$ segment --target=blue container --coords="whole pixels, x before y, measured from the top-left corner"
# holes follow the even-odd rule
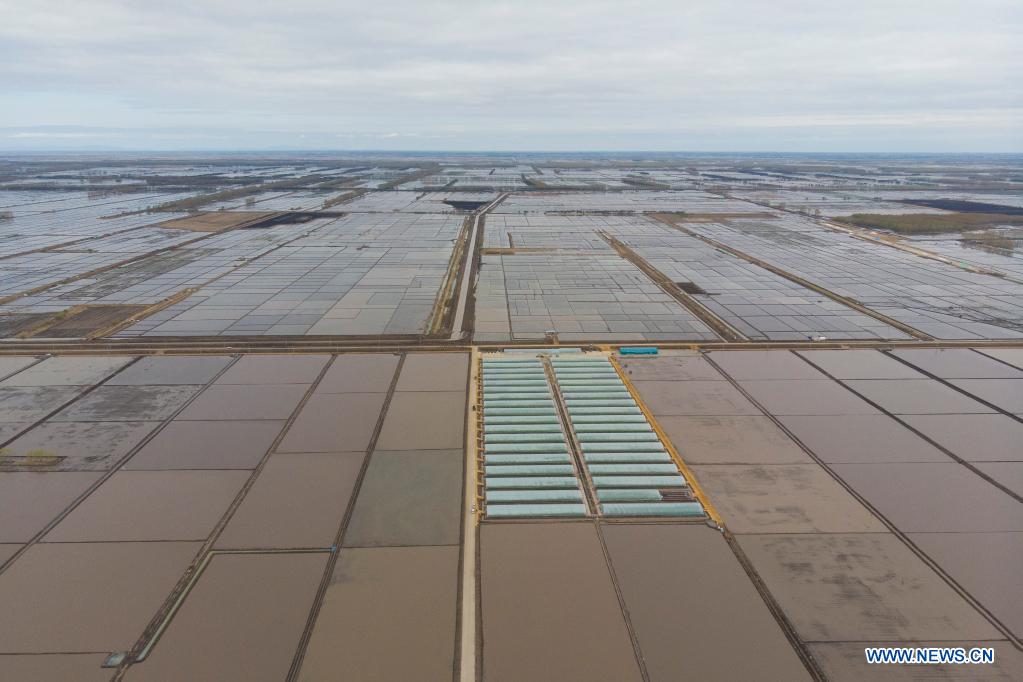
[[[619,347],[619,355],[658,355],[658,348],[654,347]]]

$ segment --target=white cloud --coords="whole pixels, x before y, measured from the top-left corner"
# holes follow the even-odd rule
[[[609,2],[605,0],[497,2],[402,0],[380,3],[297,0],[286,4],[262,1],[194,0],[173,3],[103,0],[0,0],[0,126],[83,125],[137,129],[195,127],[241,132],[284,131],[273,142],[284,142],[288,133],[360,136],[392,144],[431,145],[450,139],[459,147],[484,149],[501,144],[551,144],[551,134],[567,147],[642,142],[644,148],[708,142],[700,131],[714,131],[717,144],[774,148],[779,129],[814,137],[818,144],[899,145],[897,135],[851,140],[849,130],[869,136],[881,128],[905,128],[906,147],[976,144],[1007,150],[1023,150],[1023,80],[1017,76],[1023,63],[1023,5],[1011,1],[883,0],[837,3],[796,0],[731,2],[659,0]]]
[[[79,132],[54,132],[32,131],[19,131],[8,135],[13,139],[92,139],[108,137],[108,135],[101,133]]]

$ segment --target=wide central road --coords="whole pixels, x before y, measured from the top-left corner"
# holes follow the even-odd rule
[[[458,293],[450,340],[461,340],[463,336],[462,327],[470,291],[474,276],[474,268],[476,260],[476,246],[480,229],[480,225],[484,215],[495,207],[508,196],[508,193],[501,193],[491,202],[477,212],[474,219],[465,258],[463,265],[462,278]]]

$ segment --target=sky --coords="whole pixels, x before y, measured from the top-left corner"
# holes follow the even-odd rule
[[[1018,0],[857,0],[644,1],[564,0],[394,0],[349,2],[345,0],[234,1],[0,0],[0,150],[306,150],[989,152],[1023,152],[1023,3]]]

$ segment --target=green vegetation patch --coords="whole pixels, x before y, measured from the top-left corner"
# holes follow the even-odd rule
[[[938,234],[980,229],[998,225],[1023,225],[1023,216],[1013,215],[978,213],[951,213],[947,214],[857,214],[833,218],[837,222],[864,228],[887,230],[904,234]]]
[[[1017,240],[1008,234],[992,231],[979,231],[964,236],[963,243],[977,247],[1003,251],[1013,251],[1016,247]]]

